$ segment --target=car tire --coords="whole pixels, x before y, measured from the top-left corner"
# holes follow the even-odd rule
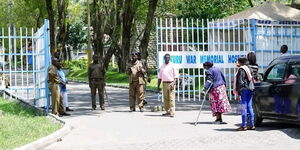
[[[255,126],[260,127],[258,126],[262,126],[263,118],[262,119],[260,112],[259,114],[259,109],[257,104],[255,103],[253,103],[254,113],[255,114],[254,117],[254,122]]]

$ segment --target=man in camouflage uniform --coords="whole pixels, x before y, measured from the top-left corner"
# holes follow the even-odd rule
[[[59,85],[61,82],[59,78],[57,69],[59,68],[61,64],[59,60],[56,58],[52,58],[52,66],[51,64],[48,68],[48,79],[49,87],[51,94],[52,112],[52,114],[60,116],[60,117],[64,115],[67,116],[71,115],[66,113],[65,114],[63,104],[63,100],[60,94],[60,90]]]
[[[132,59],[129,63],[128,67],[127,68],[127,72],[129,76],[129,97],[130,109],[131,111],[135,111],[135,106],[136,96],[138,100],[138,105],[141,112],[145,111],[144,110],[144,103],[143,105],[144,99],[144,87],[145,83],[144,79],[144,75],[146,72],[142,63],[138,60],[137,59],[137,53],[132,53]]]
[[[142,52],[137,52],[137,56],[139,61],[143,64],[143,68],[145,69],[145,73],[143,74],[144,76],[145,85],[144,86],[144,95],[146,95],[146,90],[147,82],[150,83],[151,81],[150,74],[148,68],[148,66],[145,60],[143,58],[142,60],[141,53]],[[148,104],[147,103],[146,99],[144,98],[143,106],[144,105]]]
[[[98,89],[99,101],[101,110],[105,110],[104,105],[104,93],[101,89],[105,88],[105,83],[103,82],[104,78],[104,75],[102,71],[101,73],[101,65],[99,62],[99,56],[95,54],[94,56],[93,54],[93,63],[89,65],[88,72],[89,86],[91,90],[92,108],[94,111],[96,108],[96,93]]]

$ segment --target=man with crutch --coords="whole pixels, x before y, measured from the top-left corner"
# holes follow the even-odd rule
[[[222,113],[226,112],[231,111],[231,107],[229,103],[227,94],[226,89],[226,83],[225,78],[223,74],[219,68],[215,67],[213,67],[213,63],[211,62],[204,62],[203,67],[206,71],[206,79],[205,86],[202,92],[201,91],[201,96],[205,96],[208,92],[209,94],[210,103],[212,114],[212,115],[216,117],[216,119],[214,123],[219,124],[223,123],[222,117]],[[196,119],[195,125],[197,124],[200,113],[205,99],[204,97],[198,116],[197,121]]]

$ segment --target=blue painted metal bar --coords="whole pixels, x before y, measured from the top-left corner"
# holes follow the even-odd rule
[[[177,44],[182,45],[245,45],[243,44],[248,45],[253,43],[250,42],[210,42],[206,43],[208,42],[202,43],[197,43],[187,42],[189,43],[184,42],[180,42],[178,43],[157,43],[157,45],[179,45]]]
[[[300,35],[295,35],[291,34],[293,35],[289,34],[282,34],[284,35],[280,34],[261,34],[257,33],[257,36],[261,36],[272,37],[272,36],[277,37],[298,37],[296,38],[300,37]]]
[[[178,29],[187,30],[200,30],[205,29],[203,30],[212,29],[218,29],[229,30],[227,29],[231,30],[233,29],[240,30],[244,29],[243,27],[231,27],[227,28],[221,27],[181,27]],[[157,27],[157,29],[164,30],[174,30],[178,28],[179,27]],[[246,27],[245,29],[246,29],[250,29]]]
[[[32,56],[30,55],[35,56],[43,56],[46,54],[44,53],[33,54],[31,53],[9,53],[11,54],[6,53],[2,53],[1,55],[0,53],[0,56]]]
[[[32,38],[37,39],[43,37],[41,36],[0,36],[0,38],[5,39],[15,38],[18,39],[31,39]]]
[[[256,24],[256,19],[251,19],[251,30],[252,44],[252,51],[256,52],[256,42],[257,37],[256,33],[257,35]]]
[[[45,62],[44,61],[45,65],[44,71],[45,73],[45,81],[47,81],[48,76],[47,75],[47,70],[51,60],[50,59],[50,51],[49,34],[49,22],[48,20],[44,20],[44,39],[45,59],[44,58]],[[50,99],[50,92],[48,87],[48,83],[49,82],[45,82],[45,88],[46,92],[45,90],[46,104],[46,109],[47,113],[49,113]]]
[[[273,50],[259,49],[257,49],[256,53],[260,53],[262,51],[266,53],[268,52],[272,53],[270,52],[277,53],[281,53],[279,49]],[[295,53],[300,53],[300,50],[289,49],[289,51],[293,51]],[[288,53],[289,53],[289,52],[288,51]]]
[[[22,70],[13,70],[15,71],[3,70],[5,71],[0,71],[0,73],[22,73]],[[23,71],[23,73],[41,73],[45,71],[43,70],[27,70],[29,71],[25,70],[27,71]]]

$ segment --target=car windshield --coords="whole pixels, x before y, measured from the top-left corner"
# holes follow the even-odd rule
[[[275,80],[284,79],[284,75],[286,66],[285,64],[278,64],[274,66],[271,70],[267,76],[267,79],[270,80]]]

